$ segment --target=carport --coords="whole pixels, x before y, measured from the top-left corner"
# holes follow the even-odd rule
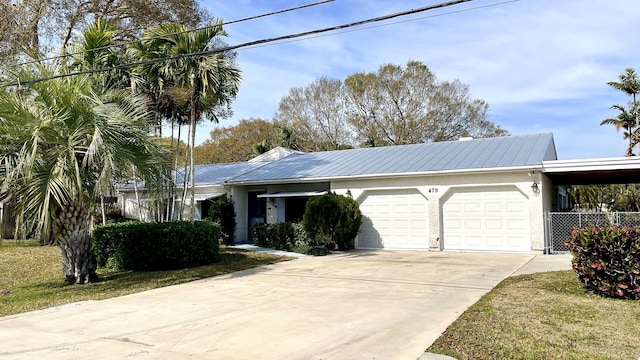
[[[631,184],[640,183],[640,157],[621,157],[619,158],[585,159],[579,160],[558,160],[542,162],[542,173],[550,180],[554,187],[554,204],[559,203],[559,189],[566,186],[577,185]],[[568,250],[565,244],[570,228],[584,226],[588,224],[599,225],[640,225],[640,214],[636,213],[595,212],[567,212],[545,211],[545,253],[562,252]]]

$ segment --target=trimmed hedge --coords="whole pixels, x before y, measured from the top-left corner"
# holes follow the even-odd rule
[[[362,216],[360,211],[358,202],[352,198],[332,193],[329,193],[311,198],[307,203],[302,223],[308,236],[319,244],[324,244],[328,249],[336,248],[342,250],[350,249],[354,247],[354,241],[360,229],[362,222]]]
[[[627,299],[640,300],[640,228],[634,227],[597,227],[592,226],[581,228],[573,228],[569,239],[566,243],[573,256],[572,265],[580,280],[590,292],[600,296]]]
[[[325,255],[329,253],[329,249],[323,244],[319,244],[309,238],[304,229],[301,223],[293,222],[283,222],[285,223],[256,224],[252,229],[254,244],[258,246],[287,251],[293,251],[310,255]]]
[[[213,263],[219,250],[220,226],[215,222],[199,221],[192,223],[185,221],[172,221],[161,223],[147,223],[135,222],[119,223],[96,227],[92,233],[92,238],[98,266],[118,269],[135,270],[156,270],[175,269],[200,266]]]
[[[206,218],[206,220],[217,222],[221,225],[221,233],[220,240],[222,244],[229,245],[233,245],[236,227],[236,216],[233,201],[230,196],[226,194],[214,200],[213,200]]]
[[[295,238],[294,224],[290,222],[280,222],[282,223],[257,224],[252,228],[254,243],[255,245],[280,250],[289,251],[295,244],[296,239]]]

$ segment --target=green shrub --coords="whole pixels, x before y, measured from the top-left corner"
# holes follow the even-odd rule
[[[252,228],[253,234],[254,244],[258,246],[271,248],[279,250],[289,251],[295,243],[295,235],[293,223],[289,222],[284,222],[282,223],[257,224]]]
[[[252,229],[254,244],[258,246],[288,251],[293,251],[304,254],[313,255],[327,255],[330,251],[324,244],[320,244],[313,240],[311,240],[305,231],[301,223],[289,222],[284,223],[256,224]]]
[[[236,216],[233,201],[230,196],[226,194],[220,197],[219,197],[212,202],[207,215],[206,220],[217,222],[221,225],[221,235],[220,239],[222,244],[229,245],[233,245],[236,227]]]
[[[256,223],[251,229],[254,245],[262,247],[269,247],[269,240],[267,232],[268,224],[264,223]]]
[[[98,266],[131,270],[159,270],[184,268],[210,264],[214,262],[219,249],[220,226],[213,222],[200,221],[192,223],[185,221],[173,221],[161,223],[147,223],[135,222],[119,223],[96,227],[92,233],[93,242]]]
[[[359,231],[362,221],[362,216],[357,201],[351,198],[333,193],[323,195],[312,198],[307,202],[302,224],[308,236],[312,239],[319,245],[323,245],[329,248],[335,248],[343,250],[354,248],[354,241]]]
[[[572,229],[570,237],[566,243],[573,256],[572,267],[589,291],[600,296],[628,299],[640,300],[640,228],[634,227],[590,227]]]

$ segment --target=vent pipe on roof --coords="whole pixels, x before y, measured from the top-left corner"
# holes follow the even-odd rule
[[[469,141],[475,139],[472,137],[461,137],[460,136],[459,141]]]

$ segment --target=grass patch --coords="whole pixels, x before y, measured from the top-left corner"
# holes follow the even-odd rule
[[[506,279],[472,306],[445,331],[427,351],[448,355],[460,360],[465,359],[638,359],[640,355],[640,344],[637,340],[640,333],[640,301],[622,300],[602,298],[587,294],[573,271],[559,271],[518,276]]]
[[[185,269],[166,271],[119,271],[101,268],[98,269],[99,282],[82,285],[71,285],[65,284],[62,272],[61,253],[59,248],[38,246],[34,241],[14,241],[4,240],[0,246],[0,317],[79,301],[104,299],[192,281],[283,261],[290,258],[265,253],[253,252],[221,246],[217,262],[211,265]]]

